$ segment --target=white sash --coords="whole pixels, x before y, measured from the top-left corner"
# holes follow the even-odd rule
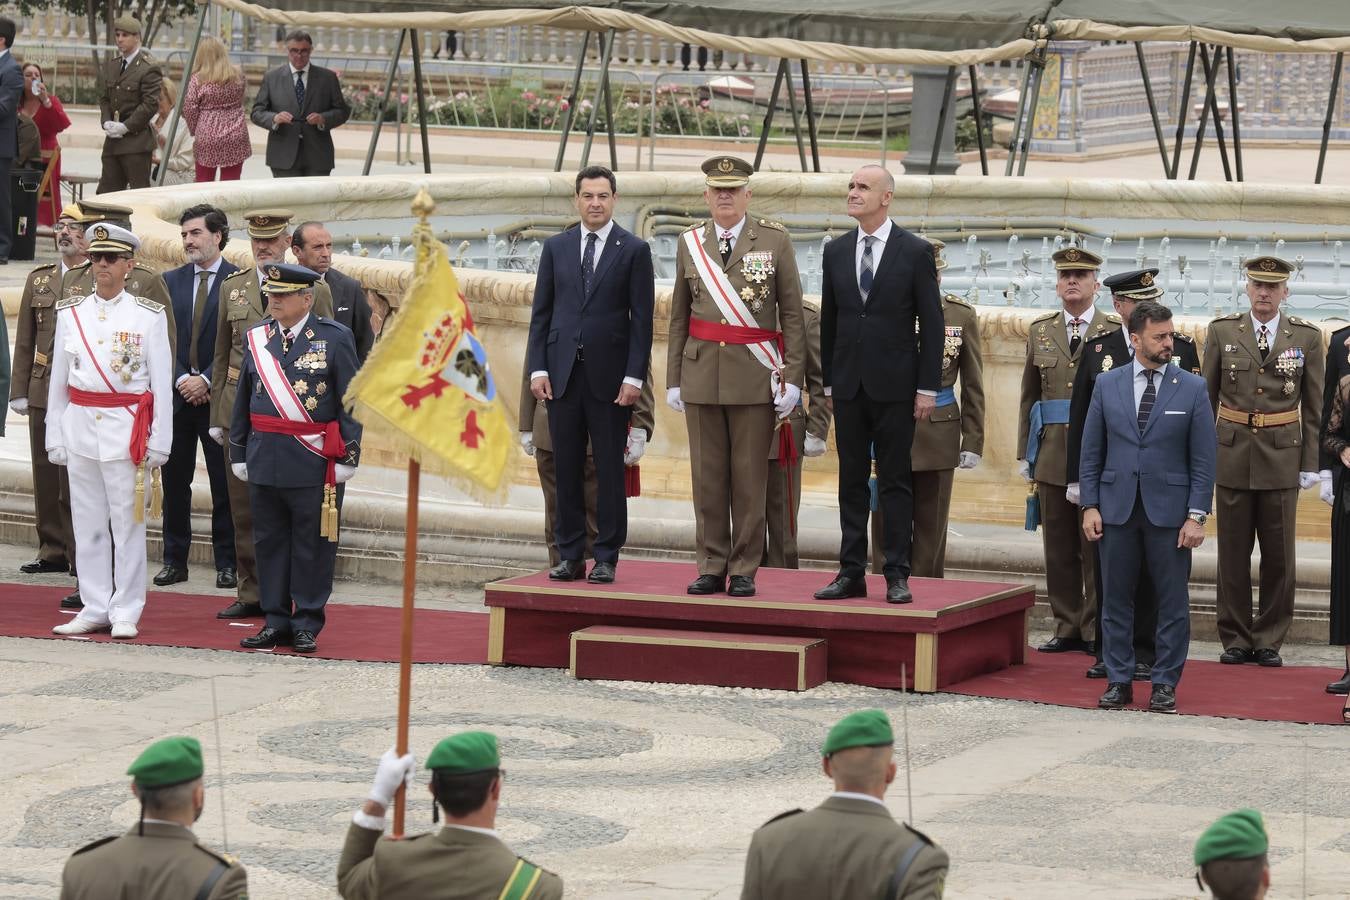
[[[266,347],[267,325],[258,325],[248,331],[247,338],[260,380],[281,417],[294,422],[313,422],[302,402],[294,392],[280,363]],[[324,435],[294,435],[305,447],[321,457],[327,458],[323,452],[325,442]]]
[[[685,231],[682,237],[689,251],[695,270],[715,303],[728,323],[737,327],[760,328],[756,320],[737,293],[722,269],[710,260],[701,239],[701,229],[690,229]],[[774,341],[761,341],[745,345],[758,362],[771,371],[780,372],[784,362]]]

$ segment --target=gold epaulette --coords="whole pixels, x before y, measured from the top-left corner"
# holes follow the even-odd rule
[[[71,308],[78,305],[85,300],[88,295],[73,295],[60,299],[56,305],[56,310]]]
[[[945,293],[942,295],[944,301],[957,304],[958,305],[973,309],[973,305],[963,298],[955,294],[949,293]]]
[[[1239,312],[1235,312],[1219,316],[1210,321],[1214,322],[1236,320],[1241,318],[1247,313]]]
[[[226,281],[247,274],[252,270],[248,268],[240,268],[230,273],[223,278],[222,281]]]
[[[137,305],[147,309],[153,312],[164,312],[165,305],[149,298],[137,296],[135,299]]]
[[[776,221],[760,218],[758,221],[760,225],[766,227],[778,230],[783,232],[787,232],[787,229],[785,225]]]
[[[1032,320],[1033,324],[1051,320],[1059,315],[1060,310],[1053,310],[1038,317]]]
[[[1288,317],[1291,324],[1298,325],[1318,330],[1318,326],[1298,316],[1291,315]]]
[[[1117,314],[1113,313],[1108,313],[1105,317],[1108,321],[1119,325],[1122,321],[1121,317]]]

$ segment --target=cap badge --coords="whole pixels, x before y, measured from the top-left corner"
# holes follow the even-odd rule
[[[1267,258],[1260,261],[1259,266],[1263,271],[1272,272],[1276,270],[1276,263],[1273,259]]]
[[[1145,286],[1150,286],[1154,283],[1154,279],[1152,273],[1145,272],[1140,279],[1140,283]]]
[[[722,158],[717,164],[718,171],[724,174],[730,174],[734,169],[734,164],[730,158]]]
[[[1081,257],[1081,252],[1076,248],[1071,248],[1066,251],[1065,256],[1066,260],[1073,262],[1078,261]]]
[[[275,266],[271,266],[265,271],[269,280],[280,280],[281,276],[281,271]]]
[[[94,233],[95,239],[102,241],[108,239],[109,233],[106,227],[102,226],[95,227]]]

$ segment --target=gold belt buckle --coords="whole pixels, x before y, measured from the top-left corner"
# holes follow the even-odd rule
[[[1252,427],[1258,427],[1256,428],[1264,427],[1265,414],[1258,412],[1249,414],[1249,420]]]

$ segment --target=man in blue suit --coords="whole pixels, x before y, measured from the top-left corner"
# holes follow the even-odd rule
[[[220,256],[230,234],[225,213],[206,203],[187,208],[180,216],[181,237],[189,262],[162,275],[171,298],[177,332],[172,451],[164,469],[163,568],[154,578],[155,585],[166,586],[188,579],[187,561],[191,540],[191,488],[196,469],[197,445],[201,445],[209,479],[212,501],[212,536],[217,588],[237,587],[235,540],[222,447],[210,437],[210,394],[220,288],[223,279],[238,268]]]
[[[537,276],[529,334],[527,364],[534,398],[546,401],[557,479],[555,537],[561,560],[549,573],[554,580],[571,581],[585,576],[586,511],[584,469],[589,438],[597,481],[595,564],[587,579],[595,584],[613,582],[619,552],[626,540],[626,499],[623,461],[631,412],[648,373],[653,328],[654,294],[653,267],[649,245],[612,221],[617,189],[614,173],[602,166],[590,166],[577,173],[574,198],[582,222],[545,242]]]
[[[23,96],[24,83],[20,65],[16,62],[11,51],[17,31],[16,23],[8,17],[0,17],[0,265],[7,264],[13,241],[13,219],[11,201],[11,169],[18,149],[18,115]]]
[[[1158,596],[1156,650],[1149,710],[1165,713],[1176,712],[1175,692],[1187,655],[1190,633],[1188,584],[1192,549],[1201,545],[1214,490],[1217,449],[1215,417],[1203,378],[1170,364],[1173,345],[1171,310],[1153,301],[1140,301],[1131,314],[1128,325],[1134,358],[1130,365],[1098,375],[1083,432],[1079,472],[1084,533],[1089,541],[1100,541],[1103,571],[1102,630],[1109,687],[1098,703],[1102,709],[1120,709],[1132,703],[1134,597],[1141,571],[1151,572]]]

